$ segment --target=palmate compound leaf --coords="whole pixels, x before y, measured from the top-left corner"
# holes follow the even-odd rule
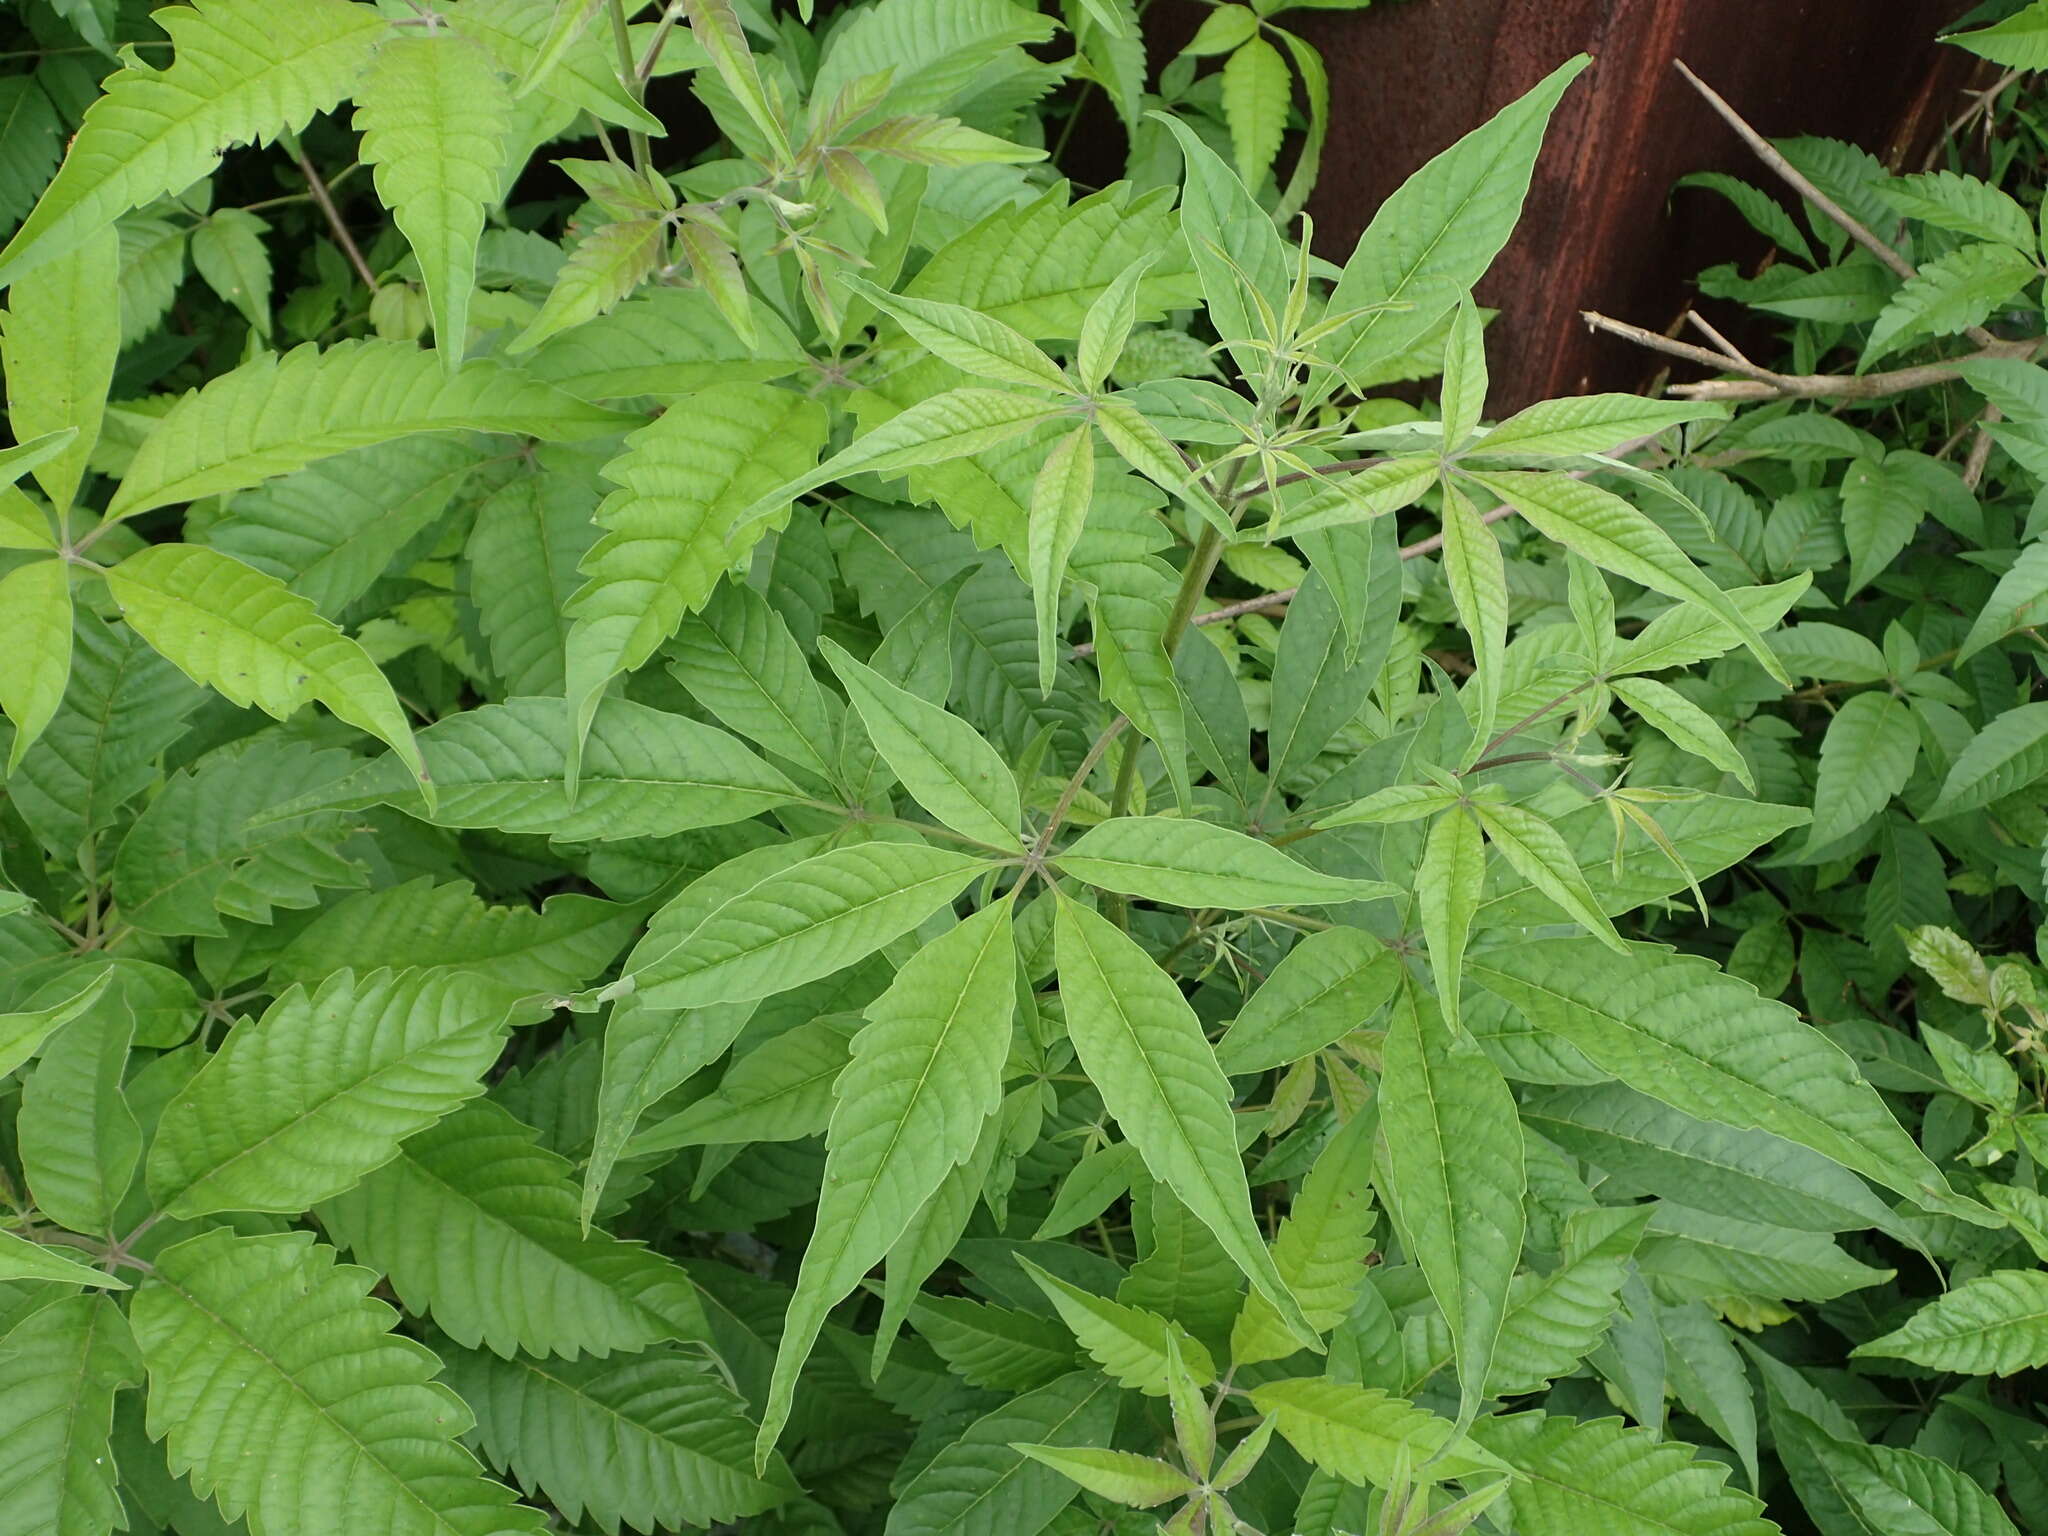
[[[476,276],[477,250],[487,207],[498,201],[515,117],[510,88],[485,49],[443,29],[387,38],[379,48],[357,94],[362,160],[373,167],[378,194],[414,251],[433,318],[437,350],[447,369],[459,368],[464,352],[469,302]]]
[[[1283,1280],[1254,1222],[1230,1106],[1230,1089],[1194,1011],[1176,985],[1133,940],[1098,915],[1061,896],[1055,916],[1055,945],[1068,1031],[1081,1062],[1127,1139],[1136,1145],[1149,1171],[1207,1226],[1302,1346],[1320,1348],[1319,1337]]]
[[[482,1347],[508,1358],[518,1354],[570,1356],[637,1350],[667,1339],[704,1339],[708,1329],[693,1285],[673,1263],[641,1245],[581,1229],[576,1188],[568,1161],[538,1145],[538,1134],[491,1101],[466,1104],[404,1142],[397,1155],[347,1192],[320,1205],[317,1214],[338,1243],[388,1277],[393,1291],[410,1311],[431,1315],[438,1326],[466,1348]]]
[[[855,1036],[853,1057],[835,1082],[823,1191],[781,1337],[760,1435],[759,1460],[764,1461],[787,1420],[800,1371],[828,1314],[887,1253],[955,1166],[967,1160],[1000,1100],[1016,987],[1011,903],[988,906],[917,952],[867,1011],[869,1022]]]
[[[546,1008],[521,1003],[516,994],[471,973],[385,970],[362,976],[338,971],[313,992],[293,986],[256,1020],[239,1023],[192,1081],[166,1106],[147,1163],[149,1190],[171,1215],[194,1216],[225,1210],[297,1211],[348,1188],[396,1155],[401,1142],[483,1091],[482,1075],[496,1059],[510,1024],[545,1017]]]
[[[8,1528],[45,1536],[98,1536],[125,1525],[109,1441],[116,1390],[142,1383],[142,1362],[125,1318],[103,1297],[74,1295],[41,1307],[0,1340],[0,1442],[9,1448],[0,1479]]]
[[[377,760],[318,793],[277,808],[273,815],[349,810],[387,802],[441,825],[491,828],[585,842],[656,836],[740,821],[800,797],[785,776],[721,729],[613,696],[598,707],[585,746],[582,782],[572,802],[567,786],[571,725],[559,699],[520,698],[445,717],[420,733],[417,741],[438,796],[426,807],[405,767],[390,757]]]
[[[1855,1355],[1901,1358],[1939,1370],[2003,1376],[2048,1364],[2048,1271],[2007,1269],[1976,1276],[1925,1305],[1899,1328],[1852,1351]]]
[[[1381,1390],[1326,1379],[1297,1378],[1266,1382],[1248,1394],[1257,1410],[1274,1416],[1278,1432],[1306,1458],[1330,1474],[1358,1484],[1383,1487],[1393,1484],[1404,1454],[1411,1474],[1427,1464],[1429,1475],[1445,1478],[1468,1478],[1508,1472],[1508,1465],[1447,1420]]]
[[[972,855],[912,844],[870,843],[831,849],[741,885],[715,907],[697,917],[702,897],[686,890],[673,905],[690,912],[694,920],[683,925],[654,917],[648,936],[629,959],[626,972],[649,1003],[662,1007],[693,1008],[770,996],[845,968],[911,930],[951,901],[990,864]]]
[[[1224,827],[1167,816],[1116,817],[1097,824],[1056,856],[1063,871],[1098,887],[1142,899],[1183,906],[1239,908],[1360,901],[1395,895],[1395,888],[1381,882],[1328,875],[1304,865],[1266,842]]]
[[[1776,1536],[1780,1528],[1764,1517],[1758,1500],[1726,1486],[1727,1466],[1697,1457],[1688,1446],[1659,1440],[1651,1431],[1626,1428],[1618,1418],[1586,1421],[1534,1413],[1484,1419],[1473,1426],[1472,1438],[1517,1471],[1507,1496],[1517,1532],[1530,1536],[1583,1536],[1592,1531],[1628,1532],[1630,1536]]]
[[[706,1361],[661,1348],[612,1362],[503,1359],[487,1353],[452,1349],[445,1352],[445,1378],[477,1415],[476,1438],[488,1462],[547,1498],[573,1524],[587,1518],[609,1534],[623,1525],[644,1532],[738,1521],[781,1505],[797,1495],[797,1483],[779,1458],[767,1475],[756,1476],[750,1464],[754,1431],[743,1404]]]
[[[245,1238],[221,1227],[165,1249],[131,1308],[131,1321],[149,1374],[148,1430],[166,1441],[169,1464],[232,1520],[244,1517],[264,1536],[508,1536],[545,1530],[541,1514],[516,1504],[510,1491],[487,1477],[458,1439],[472,1424],[472,1414],[452,1391],[434,1380],[441,1365],[426,1347],[390,1331],[396,1314],[368,1294],[379,1278],[372,1270],[337,1263],[335,1253],[303,1231]]]
[[[1413,1250],[1450,1330],[1459,1375],[1461,1420],[1468,1422],[1481,1402],[1509,1303],[1509,1294],[1525,1237],[1524,1195],[1527,1181],[1523,1135],[1511,1091],[1490,1058],[1468,1039],[1456,1038],[1435,1007],[1410,995],[1397,1002],[1385,1043],[1381,1122],[1385,1140],[1386,1196],[1398,1227]]]
[[[625,453],[605,466],[605,477],[620,487],[599,506],[595,520],[606,531],[581,563],[586,582],[570,601],[571,629],[567,643],[568,696],[584,724],[609,678],[643,665],[688,615],[702,608],[725,573],[769,530],[766,520],[742,529],[740,513],[778,486],[806,475],[825,442],[828,418],[822,405],[796,392],[758,383],[715,384],[677,403],[628,439]]]
[[[468,430],[517,434],[549,440],[582,440],[638,425],[640,418],[584,402],[501,361],[479,357],[449,373],[436,354],[407,343],[374,339],[342,342],[324,350],[309,344],[280,356],[261,355],[180,398],[143,439],[108,509],[110,518],[125,518],[158,507],[252,486],[332,455],[421,432]]]
[[[386,23],[374,9],[337,0],[304,0],[283,10],[265,0],[203,0],[197,7],[159,10],[153,20],[169,34],[174,54],[167,68],[132,61],[108,80],[105,92],[89,108],[58,174],[0,258],[0,284],[73,249],[124,213],[187,187],[212,172],[224,147],[299,130],[316,114],[331,108],[353,87]]]
[[[107,584],[131,628],[187,675],[241,706],[255,706],[283,721],[308,701],[318,700],[339,718],[389,743],[409,770],[424,796],[433,794],[418,745],[390,682],[362,647],[275,578],[199,544],[158,544],[144,547],[105,573]]]
[[[1625,960],[1584,938],[1539,940],[1494,948],[1468,958],[1468,977],[1517,1008],[1536,1029],[1562,1037],[1607,1073],[1685,1113],[1742,1129],[1759,1128],[1810,1148],[1927,1208],[1984,1226],[1996,1221],[1985,1209],[1955,1193],[1839,1047],[1788,1009],[1702,959],[1643,944],[1629,944]]]

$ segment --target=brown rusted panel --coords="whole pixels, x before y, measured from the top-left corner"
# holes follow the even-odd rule
[[[1479,293],[1503,312],[1490,331],[1496,412],[1548,395],[1636,387],[1646,375],[1644,355],[1621,342],[1588,334],[1576,314],[1589,307],[1661,328],[1683,309],[1694,273],[1720,260],[1756,260],[1765,248],[1714,196],[1694,191],[1670,198],[1671,183],[1689,171],[1720,169],[1768,181],[1743,146],[1670,67],[1681,56],[1767,136],[1814,134],[1848,139],[1883,154],[1901,133],[1924,142],[1949,112],[1970,60],[1958,50],[1937,48],[1934,34],[1963,10],[1963,0],[1406,0],[1356,12],[1294,12],[1281,18],[1321,48],[1333,79],[1333,129],[1312,206],[1319,251],[1340,261],[1381,201],[1422,163],[1582,49],[1596,57],[1561,105],[1536,173],[1522,226]],[[1163,0],[1153,11],[1170,46],[1200,13],[1184,0]]]

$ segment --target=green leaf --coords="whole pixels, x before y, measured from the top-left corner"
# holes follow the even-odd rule
[[[1547,122],[1562,93],[1592,60],[1581,54],[1560,66],[1529,92],[1424,165],[1379,207],[1348,261],[1329,299],[1332,314],[1365,311],[1326,340],[1322,350],[1355,386],[1375,380],[1378,370],[1418,344],[1487,270],[1517,223]]]
[[[1101,888],[1151,901],[1189,907],[1221,906],[1235,908],[1362,901],[1394,894],[1393,888],[1380,882],[1327,875],[1303,865],[1266,842],[1223,827],[1166,816],[1117,817],[1097,824],[1055,857],[1063,872]]]
[[[1996,1270],[1967,1281],[1921,1307],[1904,1325],[1853,1350],[1853,1355],[1901,1358],[1938,1370],[2004,1376],[2048,1363],[2048,1274],[2038,1270]]]
[[[261,355],[181,397],[142,440],[107,510],[117,520],[159,507],[241,489],[345,451],[417,433],[463,430],[510,433],[552,440],[577,440],[611,433],[637,423],[637,418],[591,405],[495,359],[475,359],[448,373],[434,353],[397,341],[344,341],[324,350],[306,344],[281,356]]]
[[[1511,1397],[1538,1391],[1554,1379],[1565,1376],[1608,1335],[1630,1271],[1629,1262],[1651,1217],[1652,1208],[1640,1205],[1620,1208],[1598,1207],[1577,1211],[1566,1221],[1559,1265],[1544,1276],[1524,1275],[1514,1289],[1486,1386],[1490,1396]]]
[[[1289,264],[1285,244],[1271,218],[1232,171],[1186,123],[1175,117],[1161,118],[1178,142],[1187,169],[1181,193],[1182,224],[1209,309],[1209,320],[1228,348],[1240,372],[1249,378],[1262,378],[1269,364],[1266,346],[1276,339],[1270,333],[1289,286]]]
[[[12,285],[0,353],[4,359],[10,428],[24,447],[49,434],[73,428],[77,435],[54,456],[34,465],[34,476],[62,521],[68,515],[100,435],[106,400],[122,340],[120,305],[106,302],[120,282],[121,252],[119,235],[110,227],[85,238],[75,249],[16,279]],[[0,140],[0,156],[8,152]]]
[[[1238,176],[1250,188],[1263,183],[1281,146],[1290,110],[1291,77],[1286,61],[1273,45],[1256,35],[1233,51],[1221,73],[1222,101],[1225,120],[1229,127]]]
[[[458,35],[427,33],[387,38],[359,88],[355,126],[362,135],[360,157],[373,168],[378,195],[414,251],[433,318],[438,353],[449,370],[459,368],[465,350],[470,296],[475,285],[478,244],[487,208],[499,201],[514,117],[512,93],[489,54]]]
[[[1178,989],[1137,944],[1101,917],[1062,897],[1055,918],[1057,960],[1070,1037],[1081,1062],[1127,1139],[1136,1145],[1154,1179],[1167,1186],[1213,1234],[1302,1344],[1318,1348],[1318,1338],[1283,1281],[1255,1226],[1230,1108],[1230,1090],[1194,1012]]]
[[[1463,963],[1475,913],[1484,894],[1486,859],[1481,822],[1455,805],[1432,821],[1417,868],[1415,894],[1440,1008],[1455,1033],[1463,1028],[1460,1004]]]
[[[303,1232],[246,1237],[216,1228],[163,1251],[130,1314],[149,1376],[149,1433],[167,1440],[168,1465],[232,1520],[248,1515],[252,1528],[281,1536],[411,1532],[424,1536],[493,1536],[542,1531],[544,1520],[486,1477],[459,1441],[473,1417],[451,1390],[433,1381],[441,1365],[424,1346],[389,1331],[396,1314],[368,1294],[378,1277],[370,1270],[335,1263],[334,1252]]]
[[[460,1350],[447,1354],[445,1379],[477,1415],[476,1439],[486,1459],[579,1523],[586,1517],[610,1533],[623,1523],[637,1530],[709,1525],[761,1515],[797,1496],[796,1481],[779,1459],[768,1476],[755,1476],[749,1463],[753,1427],[739,1398],[720,1381],[712,1364],[658,1348],[614,1363],[541,1361]]]
[[[1944,169],[1892,178],[1876,187],[1877,192],[1909,217],[1982,240],[2001,242],[2025,253],[2034,249],[2037,238],[2034,221],[2025,208],[2009,194],[1978,178]]]
[[[1955,659],[1958,667],[1980,651],[2020,629],[2037,623],[2048,616],[2048,542],[2037,541],[2022,549],[1976,617]]]
[[[1413,504],[1441,477],[1441,462],[1434,455],[1397,456],[1356,473],[1319,477],[1317,491],[1278,513],[1263,531],[1270,537],[1296,537],[1325,529],[1370,521]]]
[[[1297,1378],[1265,1382],[1248,1393],[1255,1408],[1274,1417],[1278,1432],[1308,1460],[1331,1475],[1362,1486],[1392,1487],[1402,1469],[1444,1479],[1469,1478],[1507,1470],[1507,1464],[1446,1420],[1377,1389],[1325,1379]]]
[[[112,76],[86,113],[57,176],[0,258],[0,283],[10,283],[33,268],[76,249],[122,214],[187,187],[213,171],[223,147],[295,133],[350,92],[387,24],[376,12],[341,0],[308,0],[285,16],[263,0],[209,0],[200,8],[173,10],[162,19],[174,50],[169,66],[159,69],[137,59]]]
[[[58,1249],[27,1240],[5,1230],[0,1230],[0,1281],[45,1281],[68,1285],[86,1285],[118,1290],[128,1289],[127,1283],[114,1276],[68,1258]]]
[[[778,116],[771,105],[732,0],[684,0],[693,39],[703,48],[725,85],[766,140],[777,165],[787,164],[793,156]]]
[[[756,301],[751,311],[752,347],[741,341],[704,289],[653,286],[627,299],[605,315],[587,320],[539,345],[526,359],[528,372],[583,400],[604,400],[649,395],[665,399],[697,391],[708,385],[771,380],[795,372],[805,361],[800,344],[774,312]]]
[[[256,1021],[243,1021],[164,1111],[147,1163],[149,1190],[171,1215],[196,1216],[227,1210],[300,1211],[315,1201],[339,1193],[396,1155],[401,1142],[483,1091],[482,1075],[497,1057],[510,1023],[525,1015],[509,993],[465,973],[378,971],[361,978],[343,970],[312,991],[291,987]]]
[[[1686,696],[1664,684],[1648,678],[1618,678],[1609,683],[1616,695],[1647,723],[1675,745],[1734,776],[1754,794],[1757,789],[1747,761],[1712,716]]]
[[[635,1351],[671,1338],[703,1339],[708,1331],[695,1289],[679,1267],[639,1244],[580,1229],[577,1191],[568,1161],[536,1144],[538,1134],[489,1101],[470,1102],[404,1141],[396,1156],[339,1196],[320,1203],[318,1215],[336,1241],[387,1277],[392,1290],[409,1310],[426,1315],[465,1348],[483,1347],[509,1359],[517,1353],[564,1356]]]
[[[1208,1350],[1176,1322],[1145,1309],[1095,1295],[1050,1274],[1020,1257],[1017,1261],[1045,1295],[1081,1346],[1114,1381],[1149,1396],[1165,1398],[1169,1391],[1171,1355],[1177,1350],[1186,1370],[1201,1387],[1214,1382],[1218,1373]]]
[[[91,1536],[127,1527],[109,1442],[116,1391],[142,1382],[142,1363],[128,1325],[115,1306],[103,1297],[69,1296],[42,1307],[0,1340],[0,1438],[8,1447],[7,1492],[9,1522],[21,1530],[60,1536]]]
[[[1567,457],[1610,452],[1632,441],[1694,421],[1726,419],[1728,408],[1714,403],[1647,399],[1625,394],[1600,394],[1541,401],[1523,408],[1469,446],[1466,453],[1523,457]]]
[[[1626,1428],[1619,1419],[1584,1420],[1533,1413],[1483,1419],[1473,1427],[1472,1438],[1519,1473],[1506,1494],[1516,1530],[1530,1536],[1581,1536],[1590,1530],[1624,1530],[1644,1536],[1777,1536],[1779,1527],[1762,1516],[1760,1502],[1725,1486],[1727,1466],[1697,1457],[1688,1446],[1661,1441],[1651,1431]]]
[[[1819,772],[1814,795],[1814,820],[1809,828],[1805,851],[1810,855],[1848,836],[1877,814],[1905,787],[1919,754],[1920,739],[1911,708],[1904,699],[1885,690],[1857,693],[1844,702],[1830,721],[1820,747]]]
[[[2007,16],[1995,25],[1968,32],[1947,34],[1943,39],[1991,61],[2013,69],[2032,70],[2048,67],[2048,4],[2035,1]]]
[[[1006,324],[967,306],[893,294],[855,275],[842,278],[846,286],[898,322],[913,340],[936,356],[973,377],[1064,394],[1073,394],[1073,386],[1059,366],[1026,337]]]
[[[1455,483],[1445,483],[1442,502],[1442,570],[1459,618],[1472,642],[1474,675],[1468,687],[1473,694],[1469,754],[1475,759],[1493,735],[1504,663],[1509,602],[1504,560],[1496,537],[1480,518],[1471,501]]]
[[[1088,1491],[1129,1507],[1148,1508],[1197,1492],[1199,1486],[1187,1473],[1159,1459],[1128,1452],[1089,1447],[1067,1448],[1019,1443],[1013,1448],[1029,1458],[1055,1470]]]
[[[38,1210],[74,1232],[111,1236],[115,1214],[130,1186],[142,1149],[142,1133],[121,1088],[135,1030],[134,1014],[126,1006],[87,1011],[50,1038],[24,1091],[16,1124],[22,1168]]]
[[[1493,845],[1516,871],[1591,934],[1616,952],[1626,950],[1581,870],[1567,842],[1551,822],[1524,807],[1491,800],[1473,799],[1467,803]]]
[[[1271,1246],[1276,1265],[1312,1326],[1325,1333],[1349,1316],[1365,1277],[1358,1256],[1369,1251],[1375,1220],[1370,1183],[1377,1115],[1360,1110],[1330,1137],[1304,1181]],[[1290,1355],[1299,1347],[1261,1294],[1250,1295],[1232,1327],[1230,1355],[1234,1367]]]
[[[1047,456],[1032,485],[1028,540],[1028,565],[1037,629],[1040,693],[1050,695],[1059,659],[1059,628],[1062,586],[1070,557],[1083,532],[1093,496],[1096,472],[1092,431],[1084,425],[1063,437]]]
[[[1772,676],[1789,687],[1790,677],[1750,620],[1730,597],[1694,567],[1670,537],[1647,516],[1615,494],[1564,475],[1468,472],[1468,477],[1520,512],[1538,531],[1607,570],[1679,600],[1700,605],[1730,627]]]
[[[729,1066],[715,1090],[639,1133],[626,1145],[625,1156],[634,1157],[691,1146],[793,1140],[817,1134],[826,1128],[832,1110],[834,1084],[845,1069],[859,1021],[844,1015],[827,1015],[793,1027],[750,1050]]]
[[[0,1013],[0,1079],[11,1074],[32,1056],[52,1034],[91,1008],[113,979],[112,970],[101,970],[71,995],[43,1009],[23,1012]]]
[[[1619,961],[1582,939],[1542,939],[1489,950],[1468,962],[1468,975],[1521,1011],[1537,1029],[1560,1037],[1587,1055],[1601,1070],[1685,1113],[1741,1129],[1758,1128],[1810,1148],[1927,1208],[1981,1224],[1990,1219],[1976,1204],[1957,1197],[1840,1048],[1793,1012],[1701,959],[1633,943]]]
[[[830,849],[738,890],[683,931],[664,931],[659,913],[646,940],[628,961],[627,971],[649,1003],[664,1007],[692,1008],[773,995],[844,968],[913,929],[954,899],[988,865],[975,856],[912,844],[876,843]]]
[[[260,218],[240,208],[218,209],[191,232],[190,247],[194,267],[217,295],[247,318],[258,336],[268,339],[272,330],[271,298],[272,276],[270,261],[261,236],[270,228]]]
[[[869,1024],[857,1034],[853,1058],[836,1082],[822,1197],[784,1326],[757,1452],[763,1459],[788,1419],[800,1369],[829,1313],[889,1251],[952,1169],[972,1155],[983,1126],[999,1105],[1016,982],[1010,905],[988,907],[916,953],[867,1012]]]
[[[966,837],[1002,848],[1015,848],[1022,814],[1016,779],[999,752],[966,722],[884,678],[829,640],[823,640],[820,651],[845,688],[877,751],[921,806],[948,827]]]
[[[560,268],[540,313],[505,348],[509,355],[526,353],[557,335],[614,311],[659,269],[668,250],[666,226],[657,218],[632,218],[601,224],[578,242]],[[742,348],[751,349],[751,309],[743,306],[737,312],[739,320],[728,314],[723,322],[733,329]],[[699,289],[717,305],[719,296],[707,288]],[[693,229],[687,234],[701,236],[701,232]]]
[[[1013,1449],[1018,1444],[1093,1446],[1113,1436],[1120,1394],[1110,1382],[1094,1371],[1076,1371],[1035,1390],[1002,1403],[972,1422],[903,1487],[888,1520],[888,1536],[1011,1536],[1018,1532],[1043,1530],[1079,1492],[1072,1480]]]
[[[395,749],[431,806],[434,791],[418,745],[391,684],[362,647],[272,577],[210,549],[191,544],[160,544],[144,547],[105,573],[106,581],[130,626],[186,675],[242,706],[254,706],[283,721],[309,701],[320,701],[339,718],[377,737]]]
[[[1061,1324],[1035,1314],[982,1303],[958,1296],[920,1296],[911,1307],[911,1321],[953,1372],[972,1385],[1007,1392],[1030,1390],[1071,1370],[1075,1363],[1074,1342]]]
[[[836,705],[814,679],[809,662],[783,619],[759,592],[744,583],[721,585],[701,614],[684,621],[670,647],[670,673],[711,715],[772,753],[828,780],[833,779],[840,729]]]
[[[1813,250],[1791,214],[1769,194],[1733,176],[1716,172],[1698,172],[1681,177],[1674,184],[1675,188],[1698,187],[1718,192],[1728,199],[1751,227],[1768,238],[1781,249],[1810,265],[1816,264]]]
[[[1158,251],[1139,257],[1120,273],[1087,310],[1080,330],[1075,366],[1085,391],[1098,392],[1124,351],[1137,316],[1140,283],[1159,258]]]
[[[2048,703],[2022,704],[1995,717],[1965,745],[1951,766],[1935,803],[1926,814],[1930,821],[1977,809],[2026,788],[2048,771]]]
[[[43,558],[16,567],[0,579],[0,647],[10,659],[0,671],[0,707],[14,727],[7,771],[11,774],[50,724],[63,701],[72,662],[73,611],[69,561]]]
[[[1399,956],[1377,937],[1355,928],[1339,927],[1305,936],[1276,966],[1215,1045],[1219,1066],[1233,1076],[1284,1066],[1309,1055],[1368,1022],[1396,992],[1402,972]]]
[[[436,823],[592,841],[661,836],[743,820],[799,797],[796,787],[779,771],[718,728],[614,696],[600,702],[584,746],[581,782],[573,801],[568,792],[571,723],[559,699],[523,698],[449,715],[420,733],[418,745],[438,794],[431,809],[423,804],[411,775],[394,758],[381,758],[306,799],[285,804],[276,814],[299,814],[310,809],[348,810],[387,802]]]
[[[1410,1000],[1397,1005],[1384,1047],[1384,1079],[1380,1099],[1390,1208],[1450,1328],[1459,1374],[1461,1423],[1469,1421],[1486,1394],[1487,1376],[1508,1308],[1510,1285],[1522,1251],[1525,1223],[1522,1204],[1526,1180],[1522,1134],[1510,1091],[1489,1058],[1474,1044],[1453,1036],[1433,1009]]]
[[[1873,324],[1860,361],[1865,368],[1914,339],[1955,334],[1980,324],[2002,303],[2017,294],[2040,273],[2032,256],[1995,242],[1968,245],[1923,265],[1894,295]]]

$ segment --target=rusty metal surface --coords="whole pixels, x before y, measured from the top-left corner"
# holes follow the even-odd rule
[[[1972,61],[1959,50],[1937,48],[1934,35],[1965,8],[1961,0],[1407,0],[1358,12],[1294,12],[1280,19],[1315,41],[1329,63],[1334,125],[1312,206],[1319,251],[1341,261],[1381,200],[1424,161],[1582,49],[1596,57],[1561,105],[1534,180],[1522,226],[1479,293],[1504,311],[1490,330],[1496,412],[1548,395],[1636,387],[1646,376],[1645,356],[1621,341],[1588,335],[1576,313],[1590,307],[1660,328],[1681,312],[1698,269],[1722,260],[1756,261],[1766,248],[1714,195],[1695,191],[1670,196],[1673,181],[1692,170],[1726,170],[1768,182],[1740,142],[1669,67],[1681,56],[1767,136],[1814,134],[1848,139],[1883,155],[1899,138],[1924,144],[1940,127]],[[1200,15],[1186,0],[1158,0],[1159,37],[1170,49]]]

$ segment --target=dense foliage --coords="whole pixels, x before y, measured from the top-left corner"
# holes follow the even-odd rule
[[[1337,266],[1296,241],[1329,105],[1319,60],[1262,5],[1222,6],[1155,82],[1130,0],[617,3],[613,0],[27,0],[0,116],[8,449],[0,453],[0,1176],[0,1529],[355,1536],[728,1527],[763,1533],[1680,1533],[1999,1531],[2048,1518],[2041,1421],[1996,1378],[2048,1363],[2040,849],[2036,466],[2048,465],[2048,374],[2031,362],[2036,213],[1953,171],[1895,179],[1842,145],[1784,147],[1844,208],[1905,235],[1891,255],[1726,182],[1795,259],[1711,288],[1793,317],[1798,363],[1917,350],[1936,372],[1881,395],[1866,372],[1761,407],[1607,394],[1538,404],[1488,425],[1484,317],[1470,292],[1510,233],[1574,60],[1417,173]],[[1084,194],[1052,168],[1072,135],[1123,132],[1128,179]]]

